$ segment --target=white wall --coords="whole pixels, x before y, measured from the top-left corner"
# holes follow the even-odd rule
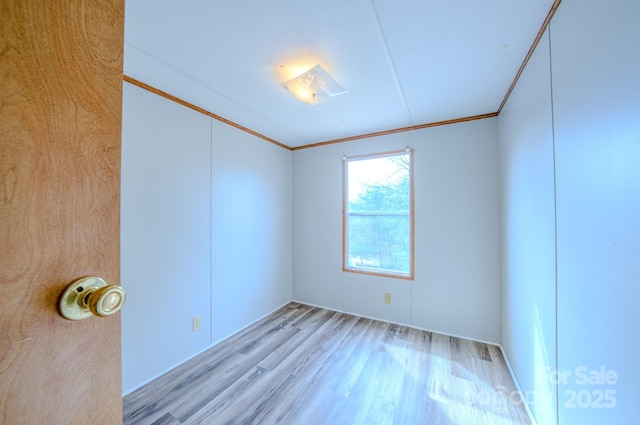
[[[640,321],[640,154],[640,3],[636,0],[570,0],[562,3],[551,24],[554,127],[556,154],[558,285],[558,369],[573,372],[566,385],[559,386],[559,424],[636,424],[640,413],[638,382],[640,378],[636,339]],[[617,383],[609,385],[593,385],[576,383],[576,369],[582,367],[598,372],[601,367],[618,375]],[[615,408],[580,408],[596,403],[603,391],[614,391]],[[580,396],[576,405],[571,403],[571,390]],[[610,400],[600,400],[602,405],[611,405]]]
[[[640,318],[637,302],[640,280],[640,98],[640,53],[636,45],[640,37],[640,2],[624,0],[608,2],[564,0],[499,120],[501,160],[503,253],[502,328],[503,345],[522,389],[530,392],[531,407],[540,424],[635,424],[639,415],[637,383],[640,375],[632,346]],[[557,417],[543,403],[558,372],[566,378],[557,381]],[[610,375],[609,382],[582,382],[585,373],[597,381],[603,370]]]
[[[290,300],[292,279],[291,254],[291,152],[276,146],[134,86],[124,83],[123,102],[122,186],[121,216],[122,284],[127,291],[127,301],[122,311],[123,389],[126,393],[180,364],[224,337],[241,329]],[[202,330],[192,332],[192,318],[202,317]]]
[[[546,31],[498,120],[501,165],[502,275],[501,306],[502,310],[501,342],[523,392],[529,395],[532,412],[540,425],[555,423],[557,398],[555,388],[541,371],[556,371],[556,282],[554,162],[549,37]]]
[[[210,280],[210,190],[211,126],[208,118],[129,84],[124,84],[123,101],[122,183],[121,194],[121,283],[127,292],[127,300],[122,312],[123,389],[130,389],[177,364],[210,344],[210,329],[209,318],[211,290]],[[203,317],[203,330],[192,333],[192,317]]]
[[[212,175],[213,187],[212,220],[213,224],[212,245],[213,294],[212,301],[213,329],[213,343],[218,342],[291,300],[292,286],[292,155],[289,151],[218,121],[213,121],[213,162]]]
[[[500,337],[500,280],[499,199],[497,132],[495,118],[476,121],[294,151],[294,274],[293,297],[298,301],[456,335],[497,343]],[[341,268],[342,242],[342,156],[373,153],[403,149],[407,146],[414,147],[415,209],[415,281],[344,273]],[[392,293],[393,301],[391,305],[384,304],[384,292]]]

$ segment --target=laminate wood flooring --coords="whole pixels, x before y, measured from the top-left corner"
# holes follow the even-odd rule
[[[232,424],[256,424],[313,425],[330,424],[353,425],[450,425],[478,424],[494,425],[531,425],[499,347],[314,307],[292,302],[256,323],[127,396],[123,400],[125,425]]]

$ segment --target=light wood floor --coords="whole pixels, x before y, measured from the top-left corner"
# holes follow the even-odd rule
[[[124,398],[124,424],[176,425],[181,424],[258,424],[313,425],[317,424],[372,425],[392,425],[530,424],[499,347],[294,303],[290,304]]]

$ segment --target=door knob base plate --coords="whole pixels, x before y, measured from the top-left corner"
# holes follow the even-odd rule
[[[92,316],[93,315],[86,305],[85,298],[89,293],[94,291],[99,288],[107,286],[106,282],[102,279],[98,277],[84,277],[73,282],[64,290],[59,299],[58,306],[60,314],[64,317],[70,320],[81,320]]]

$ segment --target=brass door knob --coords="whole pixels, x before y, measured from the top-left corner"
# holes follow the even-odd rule
[[[68,285],[61,295],[58,304],[60,314],[64,317],[70,320],[81,320],[95,315],[101,317],[111,316],[119,311],[125,302],[126,294],[122,287],[113,285],[109,287],[102,278],[96,277],[86,277],[77,280]]]

